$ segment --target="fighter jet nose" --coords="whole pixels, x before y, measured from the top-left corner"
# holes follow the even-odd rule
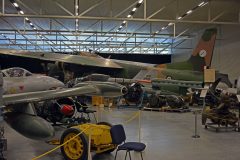
[[[124,95],[128,93],[128,91],[127,87],[122,87],[121,91],[123,95]]]

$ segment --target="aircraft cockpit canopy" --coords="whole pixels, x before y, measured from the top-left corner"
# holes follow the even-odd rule
[[[23,77],[32,76],[32,73],[22,68],[16,67],[12,68],[10,68],[2,71],[3,75],[3,77]]]

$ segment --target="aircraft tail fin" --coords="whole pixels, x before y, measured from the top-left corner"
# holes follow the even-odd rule
[[[206,29],[196,47],[193,51],[191,56],[188,61],[189,62],[191,63],[193,68],[192,69],[196,71],[203,71],[204,66],[210,67],[211,65],[212,58],[214,49],[215,43],[216,38],[217,30],[216,28]]]
[[[216,38],[217,30],[216,28],[210,28],[212,29],[207,29],[203,34],[196,47],[193,51],[191,56],[187,61],[171,63],[169,64],[160,64],[155,67],[172,69],[183,70],[187,70],[198,71],[203,72],[204,68],[204,66],[206,66],[210,67],[212,59],[214,48]]]

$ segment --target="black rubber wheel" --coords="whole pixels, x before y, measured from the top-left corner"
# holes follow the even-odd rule
[[[112,127],[112,124],[107,122],[99,122],[96,124],[101,125],[105,125],[111,127]],[[108,154],[114,151],[116,148],[113,148],[113,149],[105,151],[106,152],[103,152],[101,153]]]
[[[61,147],[61,152],[64,158],[64,159],[69,160],[87,160],[88,156],[88,140],[87,136],[83,133],[82,133],[74,139],[69,142],[65,145]],[[62,144],[66,142],[68,140],[75,136],[81,132],[82,131],[76,128],[70,128],[66,130],[62,134],[60,142]]]

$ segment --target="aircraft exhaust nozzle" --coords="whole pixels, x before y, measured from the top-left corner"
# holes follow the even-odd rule
[[[54,128],[53,128],[51,124],[42,118],[35,115],[26,114],[17,112],[10,112],[5,114],[5,121],[16,131],[22,135],[28,138],[36,140],[42,140],[44,141],[52,139],[52,138],[55,134]]]
[[[124,95],[128,93],[128,91],[127,87],[122,87],[121,91],[123,95]]]

